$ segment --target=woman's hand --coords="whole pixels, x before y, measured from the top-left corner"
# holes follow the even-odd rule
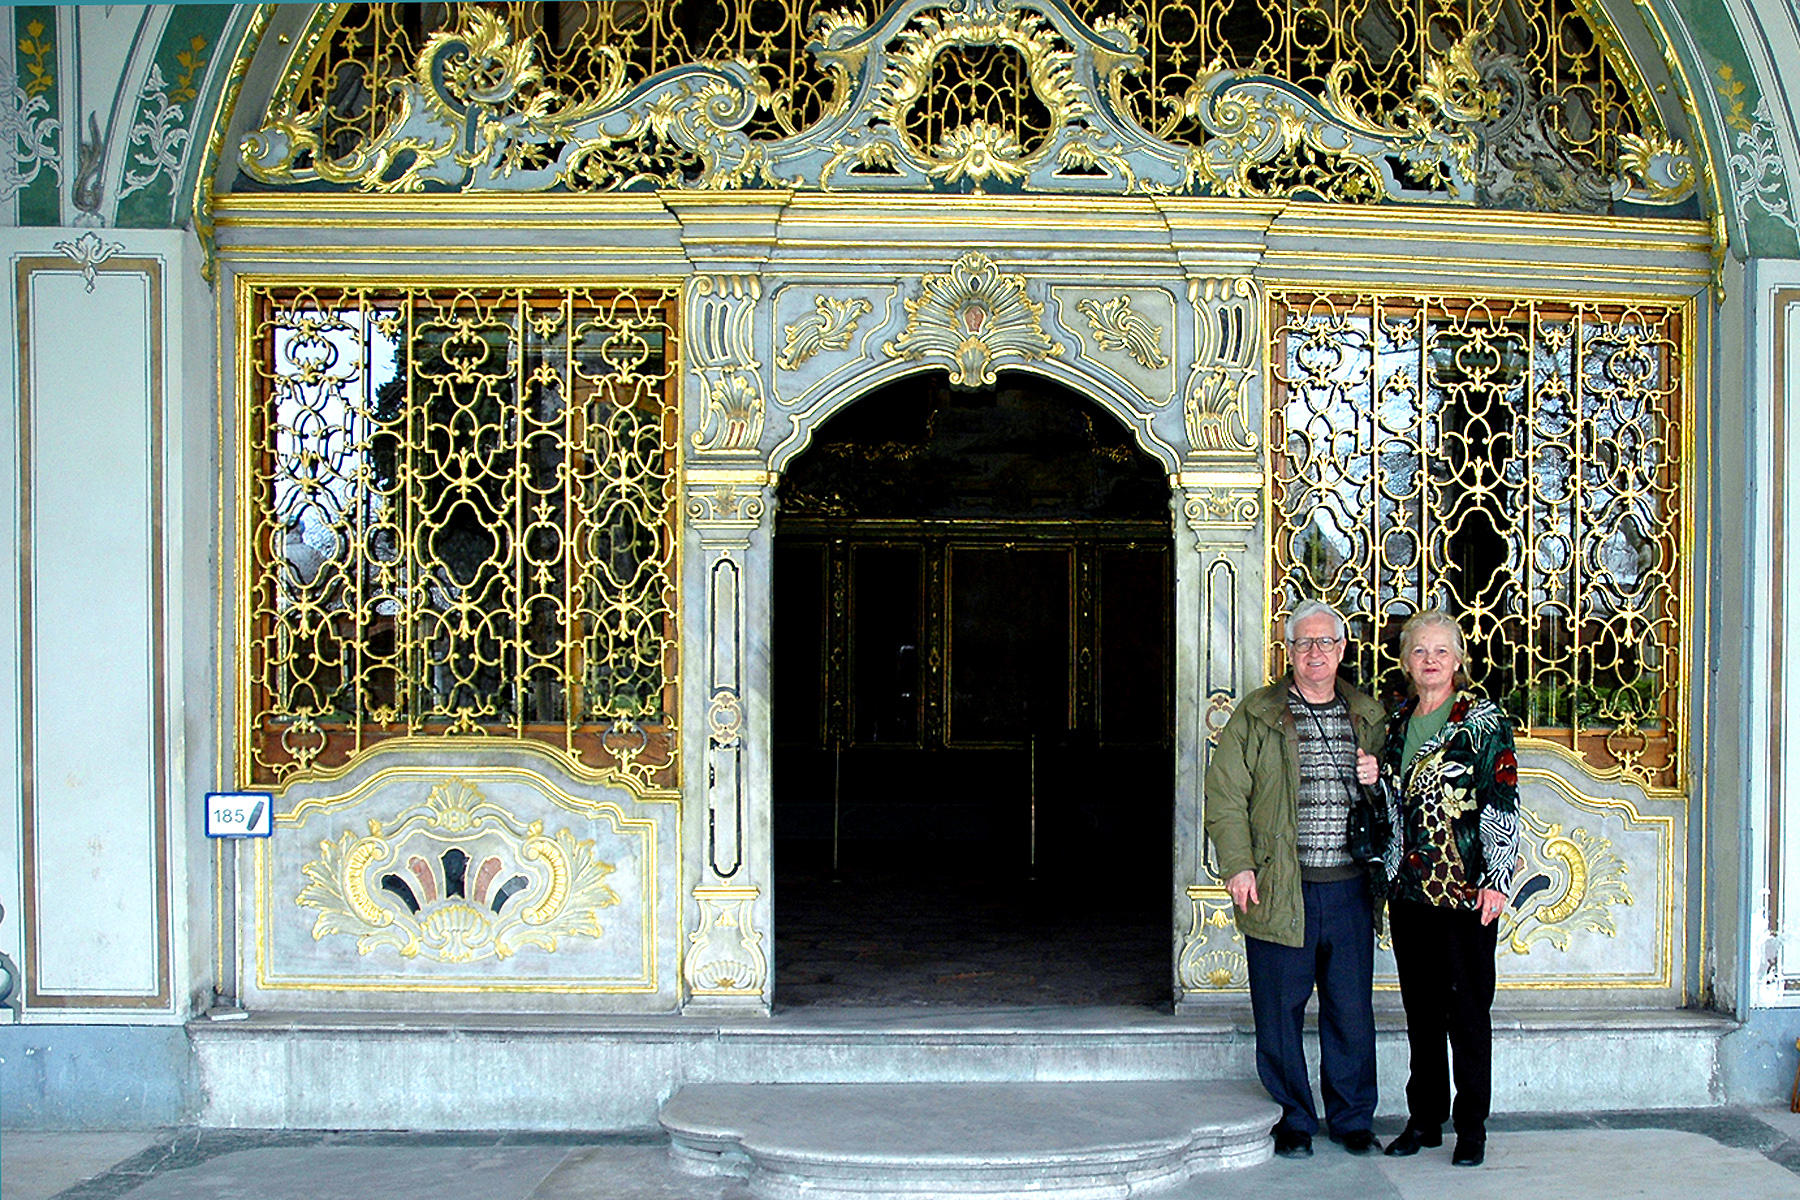
[[[1379,761],[1373,756],[1359,747],[1356,753],[1356,777],[1359,783],[1365,786],[1375,785],[1379,777]]]
[[[1494,922],[1507,903],[1507,898],[1504,893],[1491,889],[1481,889],[1477,896],[1477,909],[1481,924],[1485,926]]]

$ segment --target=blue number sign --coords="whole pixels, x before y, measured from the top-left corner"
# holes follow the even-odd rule
[[[269,837],[273,827],[273,802],[271,794],[259,792],[216,792],[206,794],[206,836],[217,838]]]

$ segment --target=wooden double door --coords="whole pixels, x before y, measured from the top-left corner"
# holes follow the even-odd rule
[[[1052,521],[803,519],[785,523],[777,537],[774,590],[775,838],[784,865],[955,876],[1070,876],[1111,889],[1141,888],[1166,897],[1172,832],[1173,678],[1171,546],[1167,522],[1065,519]]]

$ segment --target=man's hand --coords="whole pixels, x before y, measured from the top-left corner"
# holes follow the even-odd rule
[[[1238,910],[1245,911],[1251,906],[1259,902],[1255,871],[1246,869],[1230,877],[1226,882],[1226,888]]]
[[[1379,777],[1379,760],[1359,747],[1356,752],[1356,777],[1360,785],[1370,786],[1376,783]]]

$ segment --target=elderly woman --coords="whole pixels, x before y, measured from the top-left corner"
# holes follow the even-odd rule
[[[1518,857],[1517,770],[1510,720],[1494,702],[1457,689],[1467,655],[1455,620],[1435,610],[1417,613],[1402,627],[1401,660],[1415,694],[1393,715],[1380,761],[1359,753],[1358,778],[1374,783],[1378,768],[1393,830],[1383,860],[1389,880],[1391,935],[1409,1036],[1408,1124],[1385,1152],[1403,1157],[1442,1144],[1442,1123],[1451,1117],[1456,1132],[1453,1164],[1474,1167],[1485,1160],[1485,1124],[1490,1108],[1491,1026],[1498,916],[1505,906]],[[1455,1105],[1451,1106],[1451,1071],[1446,1056],[1446,1038],[1454,1067]]]

